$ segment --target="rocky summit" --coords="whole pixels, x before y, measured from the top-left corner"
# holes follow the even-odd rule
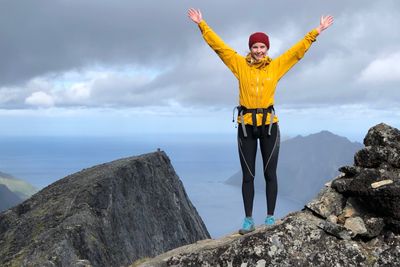
[[[241,236],[236,233],[217,240],[208,239],[172,250],[146,261],[136,262],[132,266],[152,267],[177,266],[247,267],[282,266],[400,266],[400,131],[385,124],[380,124],[371,128],[364,140],[365,147],[356,153],[353,166],[346,166],[339,168],[342,174],[327,183],[316,198],[307,204],[303,210],[288,215],[273,226],[259,226],[254,232]]]
[[[400,232],[400,131],[385,124],[380,124],[370,129],[364,140],[365,147],[356,153],[354,166],[344,166],[339,170],[345,174],[341,178],[336,180],[332,183],[332,187],[342,194],[349,198],[355,199],[367,212],[377,215],[385,220],[385,225],[389,227],[394,231]]]
[[[0,266],[126,266],[138,259],[157,255],[171,249],[208,238],[209,234],[203,222],[188,198],[182,185],[165,153],[161,151],[144,155],[118,160],[86,169],[62,179],[42,190],[18,206],[0,214]]]

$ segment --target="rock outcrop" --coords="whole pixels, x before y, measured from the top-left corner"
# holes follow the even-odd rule
[[[132,265],[145,267],[178,266],[238,266],[243,267],[257,266],[261,267],[268,266],[400,266],[400,233],[399,229],[400,201],[400,131],[384,124],[380,124],[370,129],[364,140],[365,147],[355,154],[355,166],[347,166],[340,168],[341,174],[321,190],[320,194],[301,211],[290,214],[272,227],[260,226],[253,232],[243,236],[233,234],[218,240],[207,240],[173,250],[146,261]]]
[[[123,159],[96,166],[66,177],[42,190],[23,203],[5,212],[0,215],[0,266],[125,266],[140,258],[153,256],[174,248],[201,240],[209,237],[206,227],[188,198],[182,185],[164,151]]]
[[[345,175],[332,183],[332,187],[345,196],[353,199],[368,212],[384,219],[386,225],[394,231],[399,232],[400,228],[400,131],[385,124],[380,124],[370,129],[364,140],[365,148],[355,153],[355,166],[345,166],[340,169]]]

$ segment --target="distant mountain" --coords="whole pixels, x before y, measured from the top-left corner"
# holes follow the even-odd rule
[[[27,199],[38,191],[35,187],[24,181],[16,178],[11,175],[6,173],[0,172],[0,185],[2,184],[7,186],[9,190],[18,195],[21,200],[23,200]]]
[[[331,180],[339,174],[338,167],[345,165],[352,165],[354,160],[353,157],[356,151],[360,150],[363,146],[361,143],[349,141],[347,138],[336,135],[328,131],[323,131],[318,133],[309,135],[304,137],[300,136],[287,140],[281,143],[278,167],[278,194],[301,202],[305,203],[312,199],[319,191],[327,181]],[[265,184],[263,175],[261,154],[257,154],[257,158],[255,186],[257,190],[265,191]],[[227,180],[226,183],[234,185],[241,185],[242,175],[241,170]]]
[[[0,212],[1,212],[10,208],[22,202],[22,199],[17,195],[8,189],[8,187],[2,184],[0,184]]]
[[[0,171],[0,177],[9,178],[15,178],[11,175],[6,173],[4,173]]]

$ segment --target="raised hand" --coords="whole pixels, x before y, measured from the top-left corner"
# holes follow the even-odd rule
[[[320,33],[332,25],[334,20],[333,16],[329,15],[327,16],[321,16],[320,23],[320,25],[315,29],[319,32],[317,33]]]
[[[199,9],[190,8],[188,11],[188,16],[191,20],[197,24],[199,24],[200,23],[202,19],[202,15]]]

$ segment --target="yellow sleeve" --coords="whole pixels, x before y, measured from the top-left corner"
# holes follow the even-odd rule
[[[224,42],[207,24],[203,19],[198,25],[201,31],[202,35],[204,39],[207,43],[217,54],[228,68],[232,71],[234,75],[238,78],[239,62],[242,58],[237,52],[227,45]]]
[[[274,60],[272,64],[276,64],[276,76],[278,80],[282,78],[282,76],[288,72],[304,55],[310,47],[313,42],[316,41],[316,38],[319,34],[316,29],[315,29],[306,34],[304,38],[297,43],[284,53]]]

